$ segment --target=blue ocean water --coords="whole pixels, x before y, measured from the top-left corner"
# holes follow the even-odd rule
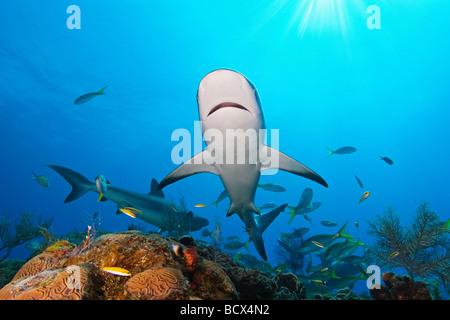
[[[151,178],[161,180],[176,167],[170,156],[176,142],[170,140],[173,130],[184,128],[194,134],[194,121],[198,120],[196,97],[198,84],[204,75],[217,68],[228,68],[239,71],[254,83],[259,92],[267,128],[280,130],[280,150],[315,170],[328,182],[329,188],[285,172],[262,177],[260,181],[280,184],[288,191],[276,193],[258,189],[255,204],[261,206],[268,201],[295,206],[306,186],[314,190],[314,200],[324,204],[311,215],[312,224],[299,216],[288,225],[289,215],[282,213],[263,234],[270,263],[278,264],[274,251],[281,232],[289,232],[298,227],[310,227],[312,234],[329,233],[319,220],[332,219],[342,225],[349,219],[349,233],[368,243],[367,224],[390,205],[397,209],[403,224],[410,223],[418,202],[426,200],[445,222],[449,218],[446,181],[450,174],[448,163],[450,152],[447,147],[450,92],[448,86],[450,37],[446,20],[450,13],[450,4],[445,1],[318,0],[288,1],[121,1],[34,1],[3,1],[0,16],[0,105],[1,203],[0,214],[17,215],[22,211],[54,218],[52,230],[59,235],[86,228],[83,211],[94,212],[100,210],[103,217],[102,230],[125,231],[131,220],[127,215],[116,215],[116,205],[111,202],[96,203],[98,195],[91,192],[69,204],[62,203],[71,189],[70,185],[45,165],[56,164],[71,168],[92,180],[101,172],[114,185],[144,193],[149,191]],[[198,174],[164,188],[165,195],[177,202],[182,196],[190,209],[214,223],[214,216],[220,221],[224,235],[240,235],[242,240],[247,240],[238,216],[225,217],[228,201],[223,201],[218,207],[194,208],[194,204],[214,202],[224,187],[216,175]],[[67,7],[77,5],[81,11],[81,29],[69,29]],[[381,29],[368,29],[367,22],[371,15],[366,9],[373,4],[380,8]],[[72,102],[82,94],[104,88],[107,93],[79,106]],[[359,149],[353,154],[327,156],[329,150],[349,145]],[[32,172],[49,177],[50,187],[45,189],[32,179]],[[10,256],[26,258],[29,251],[18,247]],[[381,161],[378,155],[394,159],[393,167]],[[359,204],[359,199],[366,190],[371,192],[369,199]],[[354,173],[364,182],[364,190],[357,185]],[[157,229],[143,222],[147,230]],[[251,244],[251,253],[258,255]],[[200,238],[200,231],[192,236]]]

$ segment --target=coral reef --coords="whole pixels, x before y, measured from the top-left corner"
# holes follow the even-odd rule
[[[0,289],[0,299],[80,299],[123,300],[200,299],[298,299],[307,297],[304,288],[293,273],[284,274],[279,272],[275,275],[257,270],[248,269],[239,263],[235,263],[229,255],[207,246],[198,245],[191,237],[185,236],[177,240],[154,234],[145,235],[134,232],[107,234],[93,240],[89,247],[83,248],[84,241],[77,247],[68,241],[62,240],[55,243],[42,252],[25,263],[6,286]],[[105,267],[129,270],[129,274],[122,275],[106,272]],[[173,245],[183,246],[183,254],[177,256]],[[220,255],[221,265],[208,259]]]
[[[185,292],[187,292],[188,287],[188,283],[181,272],[179,270],[171,268],[163,268],[151,268],[135,275],[125,283],[125,289],[130,299],[135,300],[161,300],[177,298],[186,298]]]
[[[411,277],[407,276],[400,276],[390,272],[382,274],[382,280],[387,285],[379,287],[381,289],[371,289],[370,292],[371,297],[376,300],[430,300],[432,299],[430,294],[425,283],[420,281],[414,281]]]
[[[61,269],[47,270],[28,277],[23,277],[18,281],[13,281],[0,290],[0,300],[80,300],[83,298],[87,298],[86,294],[88,285],[88,266],[80,266],[78,267],[71,266]]]
[[[445,284],[450,282],[450,244],[448,231],[443,227],[444,223],[440,221],[438,216],[429,206],[427,202],[423,202],[418,205],[412,224],[406,227],[401,226],[398,216],[393,208],[388,207],[382,216],[378,215],[375,221],[369,223],[370,229],[368,233],[374,237],[375,241],[373,245],[369,246],[365,253],[365,259],[368,263],[372,263],[374,259],[378,266],[392,269],[398,267],[404,268],[408,273],[411,278],[418,277],[424,278],[431,277],[440,281]]]
[[[13,259],[6,259],[0,263],[0,288],[4,287],[7,284],[13,279],[15,275],[25,263],[25,260]]]
[[[0,221],[0,252],[5,251],[0,258],[0,263],[8,257],[11,252],[15,247],[35,238],[42,236],[46,239],[44,231],[48,232],[48,228],[50,228],[53,218],[44,221],[41,215],[38,218],[37,224],[32,221],[33,216],[35,215],[24,212],[20,212],[20,221],[15,221],[13,230],[10,216],[7,214],[3,215]]]

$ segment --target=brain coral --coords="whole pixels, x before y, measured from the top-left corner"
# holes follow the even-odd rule
[[[158,267],[160,268],[151,268],[137,274],[128,280],[125,285],[125,289],[132,299],[160,300],[169,299],[182,299],[187,287],[187,282],[180,271],[176,269],[166,267],[166,268]]]
[[[21,278],[35,275],[43,271],[56,267],[60,267],[60,260],[51,252],[45,252],[31,259],[24,265],[22,267],[14,277],[13,281]]]
[[[21,280],[13,281],[0,290],[0,300],[80,300],[84,295],[88,278],[88,273],[87,268],[75,266],[70,266],[66,268],[42,272],[38,274]]]

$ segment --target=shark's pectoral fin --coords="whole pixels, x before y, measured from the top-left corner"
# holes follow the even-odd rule
[[[261,171],[269,169],[278,169],[298,175],[307,178],[316,182],[328,188],[328,185],[323,178],[312,170],[296,160],[275,149],[265,145],[266,151],[264,154],[267,155],[267,161],[262,163]]]
[[[174,170],[164,178],[158,186],[158,190],[160,190],[166,186],[184,178],[194,175],[198,173],[207,172],[212,173],[218,175],[216,167],[212,165],[205,162],[204,160],[210,156],[204,151],[199,153],[184,163]]]

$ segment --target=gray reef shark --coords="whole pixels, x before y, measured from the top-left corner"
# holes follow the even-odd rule
[[[183,207],[178,207],[164,197],[163,191],[158,190],[158,183],[154,178],[151,183],[151,190],[149,194],[145,194],[132,191],[117,187],[109,184],[101,200],[102,201],[111,200],[117,204],[117,213],[121,213],[120,209],[128,208],[132,208],[136,210],[135,217],[160,228],[159,232],[177,232],[181,235],[192,231],[196,231],[210,224],[207,219],[194,215],[192,211],[188,211]],[[77,199],[89,191],[99,193],[95,183],[90,181],[80,174],[70,169],[61,166],[53,165],[48,166],[61,175],[65,180],[71,184],[72,190],[63,203],[67,203]]]
[[[202,133],[206,146],[204,150],[178,167],[163,179],[159,185],[159,189],[186,177],[203,172],[213,173],[219,176],[232,202],[226,216],[236,213],[244,223],[258,253],[263,259],[267,260],[262,234],[269,224],[286,208],[285,204],[261,216],[254,204],[254,200],[257,186],[262,171],[268,169],[283,170],[312,180],[326,187],[328,186],[322,177],[301,163],[275,149],[268,146],[264,143],[265,133],[265,124],[258,93],[255,87],[246,77],[235,71],[226,69],[218,69],[207,74],[200,82],[197,94],[198,109],[202,127]]]

